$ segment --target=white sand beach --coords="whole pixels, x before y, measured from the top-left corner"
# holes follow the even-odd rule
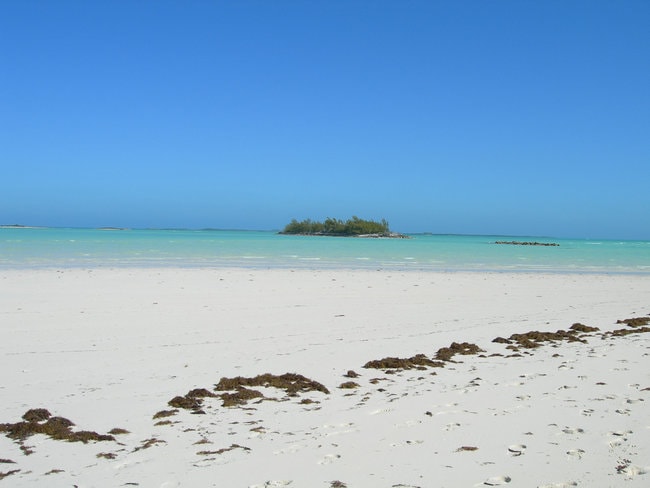
[[[0,486],[97,487],[139,486],[144,487],[464,487],[505,485],[513,487],[641,487],[650,484],[650,336],[642,323],[615,323],[619,320],[650,316],[650,278],[639,275],[460,273],[336,270],[176,269],[0,270]],[[423,367],[383,369],[363,368],[368,362],[385,358],[412,358],[419,353]],[[544,337],[515,340],[492,342],[531,331],[552,332],[571,331]],[[442,358],[454,341],[459,352],[482,351]],[[214,389],[222,378],[236,379],[227,391]]]

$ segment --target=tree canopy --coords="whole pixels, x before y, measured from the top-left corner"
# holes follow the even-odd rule
[[[354,216],[346,221],[329,217],[322,222],[307,219],[302,221],[293,220],[279,233],[286,234],[319,235],[342,236],[375,235],[385,235],[387,236],[391,234],[387,220],[383,219],[379,222],[371,220],[365,220]]]

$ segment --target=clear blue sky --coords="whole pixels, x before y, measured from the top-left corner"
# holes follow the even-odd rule
[[[0,11],[0,222],[55,226],[94,226],[278,229],[292,218],[386,218],[394,230],[407,232],[484,233],[650,239],[650,1],[646,0],[459,0],[230,0],[109,0],[1,0]]]

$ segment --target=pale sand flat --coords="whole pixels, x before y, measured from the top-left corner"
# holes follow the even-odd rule
[[[0,435],[0,460],[3,486],[124,486],[333,487],[446,487],[469,486],[552,487],[646,486],[650,481],[650,374],[647,370],[650,334],[607,337],[592,332],[585,340],[519,351],[520,357],[491,339],[534,330],[557,331],[578,322],[608,331],[627,327],[615,320],[650,314],[650,279],[642,276],[321,271],[214,269],[96,269],[92,270],[6,270],[0,272],[0,393],[0,423],[16,423],[29,408],[41,407],[75,422],[75,429],[105,433],[117,427],[130,431],[109,442],[68,443],[37,435],[25,439],[23,446]],[[195,388],[212,389],[220,378],[266,374],[298,373],[326,385],[330,394],[314,391],[291,397],[274,388],[261,388],[265,396],[280,399],[224,409],[219,398],[206,398],[199,416],[183,409],[173,416],[153,420],[155,413],[172,408],[166,402]],[[486,350],[482,355],[456,356],[443,368],[412,369],[390,374],[362,367],[368,361],[391,356],[406,358],[422,352],[432,358],[438,349],[465,340]],[[339,388],[348,370],[355,370],[358,388]]]

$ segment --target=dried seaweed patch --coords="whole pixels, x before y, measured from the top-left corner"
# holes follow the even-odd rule
[[[596,327],[593,327],[589,326],[579,323],[575,323],[569,328],[572,330],[579,332],[587,333],[599,331],[600,329]]]
[[[136,452],[140,450],[147,449],[157,444],[166,443],[166,441],[155,438],[151,438],[143,441],[142,442],[141,446],[137,447],[132,452]]]
[[[633,334],[636,334],[650,332],[650,327],[637,327],[639,328],[627,329],[620,329],[609,332],[608,331],[605,335],[617,337],[625,336]]]
[[[116,441],[112,435],[105,434],[101,434],[91,431],[73,431],[71,427],[75,425],[72,421],[62,417],[52,417],[50,413],[45,409],[30,409],[23,416],[24,421],[13,423],[6,423],[0,424],[0,433],[4,433],[7,437],[19,443],[23,452],[27,455],[34,451],[24,445],[24,441],[33,435],[38,434],[46,435],[55,440],[62,440],[70,442],[81,442],[85,444],[91,441]]]
[[[19,472],[21,470],[19,469],[14,469],[16,470],[11,470],[7,472],[0,472],[0,480],[4,478]]]
[[[164,418],[169,417],[175,415],[179,411],[176,409],[172,410],[164,410],[160,411],[155,414],[154,413],[153,419]]]
[[[630,327],[634,327],[634,328],[643,326],[650,325],[650,317],[637,317],[631,318],[621,320],[617,320],[616,324],[625,324]]]
[[[328,389],[320,383],[295,373],[286,373],[282,375],[275,375],[268,373],[249,378],[244,377],[226,378],[222,378],[215,386],[215,390],[220,391],[224,391],[237,390],[241,388],[252,387],[271,387],[283,390],[290,396],[297,396],[298,394],[313,391],[319,391],[326,394],[330,393]]]
[[[175,408],[190,410],[195,414],[206,413],[201,410],[203,404],[203,399],[207,397],[216,397],[217,395],[204,388],[197,388],[192,390],[191,390],[184,396],[177,396],[168,402],[168,405]]]
[[[236,406],[246,404],[250,400],[258,398],[264,398],[263,394],[257,390],[241,387],[236,390],[236,393],[224,393],[219,395],[222,400],[222,406],[227,407]]]
[[[41,408],[31,409],[26,412],[22,417],[25,421],[30,422],[38,422],[45,421],[51,417],[51,413],[47,409]]]
[[[474,446],[461,446],[455,451],[458,452],[468,451],[470,452],[478,450],[478,447]]]
[[[98,458],[110,459],[114,459],[118,456],[114,453],[109,453],[101,452],[103,453],[99,453],[95,456]]]
[[[514,334],[509,337],[509,341],[517,344],[517,346],[508,346],[507,348],[515,351],[519,348],[524,348],[531,349],[540,347],[547,342],[555,343],[561,341],[586,343],[587,341],[578,337],[577,338],[578,330],[573,330],[567,331],[559,330],[555,332],[530,331],[522,334]]]
[[[427,367],[444,367],[444,363],[439,361],[434,361],[423,354],[418,354],[409,358],[388,357],[378,360],[368,361],[363,367],[367,369],[373,369],[394,370],[398,369],[402,370],[417,369],[423,369]]]
[[[445,347],[438,350],[435,357],[439,360],[444,361],[451,361],[452,357],[457,354],[462,355],[473,355],[481,352],[486,352],[475,344],[465,342],[461,343],[453,342],[449,347]]]
[[[214,451],[200,451],[195,454],[203,456],[210,455],[220,455],[233,450],[237,449],[241,449],[247,452],[251,450],[250,448],[236,444],[232,444],[230,447],[226,448],[222,448],[218,450]]]

